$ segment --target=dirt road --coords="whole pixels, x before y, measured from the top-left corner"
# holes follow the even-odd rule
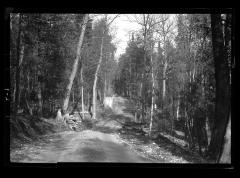
[[[86,130],[82,132],[76,132],[68,131],[56,134],[48,135],[41,138],[41,141],[32,144],[26,145],[20,150],[11,153],[11,162],[37,163],[46,163],[69,162],[125,162],[147,163],[156,162],[158,161],[148,159],[143,157],[139,155],[135,152],[130,149],[126,144],[121,141],[117,134],[107,134],[96,131]]]
[[[26,162],[37,163],[42,162],[46,163],[69,162],[132,162],[137,163],[141,162],[146,163],[158,162],[155,160],[151,160],[147,158],[142,157],[136,152],[130,149],[128,145],[121,140],[117,133],[104,133],[100,131],[86,130],[81,132],[67,131],[44,136],[41,139],[30,144],[27,144],[19,150],[11,151],[11,155],[10,157],[12,162]],[[121,99],[115,99],[115,107],[114,111],[118,114],[122,114],[123,107],[120,106],[120,103],[123,104],[123,100]],[[105,127],[107,127],[106,123],[102,122],[98,122]]]

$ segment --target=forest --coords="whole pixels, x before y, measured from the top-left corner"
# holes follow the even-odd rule
[[[9,55],[10,67],[10,135],[11,145],[13,140],[29,137],[36,131],[42,135],[55,124],[57,127],[62,124],[66,127],[64,131],[77,134],[90,129],[87,125],[110,120],[123,121],[120,111],[120,107],[117,103],[123,100],[130,103],[121,111],[129,114],[130,121],[124,123],[123,128],[130,127],[130,131],[140,127],[146,140],[167,139],[173,142],[181,141],[183,149],[196,154],[207,162],[220,163],[231,163],[231,93],[232,77],[231,72],[234,67],[234,59],[232,47],[234,40],[233,29],[233,14],[227,14],[88,14],[22,13],[10,13],[10,51]],[[129,22],[137,24],[140,28],[133,31],[129,31],[127,45],[123,53],[116,57],[116,52],[119,46],[114,40],[116,35],[113,31],[112,24],[124,15]],[[76,127],[76,122],[80,128],[83,124],[86,128],[79,131]],[[119,110],[118,114],[112,113]]]

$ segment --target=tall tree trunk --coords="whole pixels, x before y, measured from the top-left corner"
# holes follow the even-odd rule
[[[168,65],[167,61],[164,62],[163,75],[163,83],[162,98],[162,110],[164,105],[166,94],[166,72]]]
[[[37,91],[38,105],[38,114],[41,118],[42,114],[42,96],[41,87],[41,83],[39,83]]]
[[[129,66],[130,70],[130,74],[129,78],[130,82],[129,91],[129,96],[131,100],[132,98],[132,89],[133,91],[132,82],[132,66],[131,68],[132,64],[132,60],[130,57],[130,62]]]
[[[211,139],[211,130],[209,121],[209,117],[207,115],[206,120],[206,127],[205,125],[206,129],[207,137],[208,146],[209,146]]]
[[[151,70],[152,86],[152,91],[151,102],[151,106],[150,121],[150,126],[149,133],[150,131],[149,135],[151,136],[152,127],[153,119],[154,110],[154,106],[155,102],[154,104],[155,98],[154,99],[155,95],[155,90],[154,92],[155,88],[154,74],[153,65],[153,55],[152,57],[153,50],[151,53]]]
[[[30,76],[29,78],[30,71],[28,71],[27,74],[27,92],[25,93],[25,97],[26,105],[30,115],[33,115],[33,109],[29,104],[27,95],[28,96],[30,96]]]
[[[74,89],[73,87],[72,94],[72,102],[75,103],[75,98]]]
[[[20,102],[22,91],[21,83],[22,79],[22,66],[24,55],[24,44],[22,43],[19,45],[21,46],[20,53],[20,59],[19,68],[20,68],[19,72],[18,76],[19,74],[19,83],[20,81],[19,86],[19,90],[18,101]]]
[[[196,71],[196,64],[197,66],[196,61],[196,53],[198,52],[195,52],[194,55],[194,62],[192,76],[192,81],[194,82],[195,81]]]
[[[144,74],[142,74],[142,78],[141,82],[140,91],[141,105],[142,109],[141,107],[141,122],[143,122],[144,116],[144,96],[143,98],[144,94],[143,92],[144,88],[143,82],[144,78]]]
[[[209,118],[208,114],[206,114],[205,117],[206,117],[205,122],[205,127],[207,139],[207,146],[209,146],[211,139],[211,132]],[[204,101],[205,99],[205,76],[206,75],[202,74],[202,95]]]
[[[228,123],[225,133],[224,142],[223,150],[221,155],[219,159],[219,163],[231,163],[231,113],[230,111]],[[228,49],[229,51],[230,54],[231,52],[231,48],[229,47],[231,40],[231,30],[229,26],[230,23],[231,25],[231,16],[230,14],[226,14],[226,20],[224,32],[225,34],[224,38],[225,40],[225,53],[228,54]],[[230,64],[229,66],[231,67],[231,60],[230,62],[231,57],[228,57],[228,61]],[[230,73],[230,78],[229,81],[231,86],[231,71]]]
[[[175,111],[175,103],[174,96],[172,96],[172,113],[171,126],[171,135],[173,135],[174,126],[174,122],[175,114],[174,115]]]
[[[39,117],[42,117],[42,110],[43,106],[42,93],[42,85],[41,81],[38,81],[37,91],[38,105],[38,113]],[[40,76],[40,71],[38,75]]]
[[[220,156],[222,148],[224,141],[224,137],[230,112],[230,82],[229,80],[230,74],[227,57],[225,53],[224,47],[224,43],[221,19],[221,14],[211,14],[211,18],[212,40],[215,71],[216,89],[215,112],[214,127],[208,153],[208,155],[217,161]]]
[[[180,96],[178,96],[177,105],[176,118],[178,120],[179,120],[179,116],[180,102]]]
[[[16,86],[15,94],[15,101],[14,112],[16,116],[18,108],[20,101],[19,93],[20,85],[20,65],[21,51],[20,53],[21,47],[21,36],[22,30],[21,26],[22,20],[22,16],[23,15],[19,14],[18,31],[17,48],[17,58],[15,74],[15,88]]]
[[[97,102],[96,101],[97,97],[96,99],[97,93],[97,87],[98,75],[102,61],[103,49],[104,36],[104,32],[103,31],[103,36],[101,40],[100,52],[100,56],[97,68],[95,74],[94,80],[93,91],[93,99],[92,97],[93,101],[91,102],[93,102],[92,106],[93,108],[93,119],[96,119],[96,106]]]
[[[84,121],[84,94],[83,81],[83,65],[81,65],[81,93],[82,107],[82,112],[83,114],[82,115]]]
[[[227,127],[225,132],[224,143],[223,151],[220,158],[219,163],[231,163],[231,113],[229,116],[229,119]]]
[[[106,71],[104,74],[104,100],[106,96],[107,85],[106,76]]]
[[[38,109],[37,112],[39,117],[42,117],[42,92],[41,81],[39,79],[41,75],[41,63],[39,64],[37,64],[36,69],[36,74],[37,90],[38,105]],[[40,46],[41,42],[40,41],[40,34],[41,36],[40,30],[40,26],[37,26],[37,38],[38,36],[37,45],[37,55],[39,58],[39,59],[41,58],[40,51]],[[38,16],[39,20],[41,17],[41,16],[39,13]]]
[[[31,106],[30,106],[26,96],[27,94],[26,92],[25,95],[25,99],[26,105],[28,109],[29,114],[32,116],[33,114],[33,110]]]
[[[143,58],[144,56],[143,71],[141,83],[141,90],[142,108],[141,117],[142,123],[144,118],[145,113],[145,109],[144,111],[145,105],[144,107],[145,103],[145,85],[144,81],[145,83],[146,73],[146,61],[147,55],[146,57],[147,53],[146,55],[147,49],[147,28],[145,22],[146,22],[145,15],[143,16],[144,18],[144,31],[143,35],[144,39],[144,51]]]
[[[90,95],[88,90],[88,107],[92,101],[90,99]]]
[[[192,148],[194,143],[193,142],[192,133],[191,132],[190,125],[190,121],[191,117],[190,119],[189,116],[186,110],[186,107],[185,109],[186,122],[187,132],[188,138],[189,148],[191,149]]]
[[[103,35],[101,41],[100,51],[100,55],[98,64],[94,77],[93,91],[91,92],[93,92],[92,103],[92,108],[93,114],[92,112],[93,119],[96,119],[96,108],[97,100],[96,102],[97,97],[96,99],[97,93],[97,85],[98,77],[102,61],[103,53],[103,48],[104,36],[107,29],[114,20],[115,19],[119,16],[117,15],[107,24],[107,14],[105,17],[106,26],[103,30],[103,34],[101,35]]]
[[[20,56],[19,61],[20,59],[19,64],[19,74],[18,72],[19,80],[19,90],[18,97],[17,102],[18,100],[18,105],[20,108],[21,102],[21,96],[23,87],[22,86],[22,64],[24,56],[24,43],[23,45],[22,40],[20,40]],[[21,34],[21,38],[23,38],[22,35],[24,34]]]
[[[102,99],[101,90],[99,88],[97,91],[99,98],[99,102],[102,103]]]
[[[73,69],[69,78],[69,82],[66,88],[66,92],[65,97],[63,101],[63,105],[62,107],[64,115],[67,112],[69,100],[72,87],[74,79],[75,78],[78,67],[79,59],[80,61],[81,51],[82,51],[81,49],[85,32],[86,27],[88,20],[88,14],[85,14],[83,18],[83,23],[81,29],[81,33],[79,39],[77,50],[77,53],[76,58],[73,65]]]
[[[12,100],[15,105],[16,103],[16,98],[15,100],[16,94],[16,80],[15,78],[14,82],[13,86],[14,84],[13,89]],[[14,73],[14,77],[15,75],[16,70]]]

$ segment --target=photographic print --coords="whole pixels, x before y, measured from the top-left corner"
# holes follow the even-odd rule
[[[130,14],[118,13],[101,14],[61,13],[11,13],[9,14],[10,46],[10,88],[7,89],[10,99],[10,163],[59,163],[63,162],[78,163],[125,163],[188,164],[213,164],[231,163],[231,70],[234,66],[232,51],[233,36],[232,31],[232,13],[170,13]]]

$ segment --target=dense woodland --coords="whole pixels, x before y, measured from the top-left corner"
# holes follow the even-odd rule
[[[116,15],[115,17],[107,15],[77,14],[33,14],[11,13],[10,18],[10,67],[11,115],[14,120],[19,113],[47,118],[56,116],[57,111],[60,107],[64,114],[75,110],[92,112],[92,119],[97,119],[97,106],[102,105],[105,97],[115,95],[122,96],[134,102],[136,106],[131,110],[135,117],[135,121],[148,124],[150,138],[155,132],[166,133],[176,137],[181,132],[183,139],[188,142],[188,150],[197,150],[199,154],[219,162],[228,162],[231,154],[231,79],[232,57],[232,14],[177,14],[173,16],[169,14],[140,14],[133,16],[128,20],[141,25],[141,29],[130,33],[126,51],[117,60],[115,54],[117,45],[112,42],[114,37],[111,31],[111,25],[114,20],[123,14]]]

